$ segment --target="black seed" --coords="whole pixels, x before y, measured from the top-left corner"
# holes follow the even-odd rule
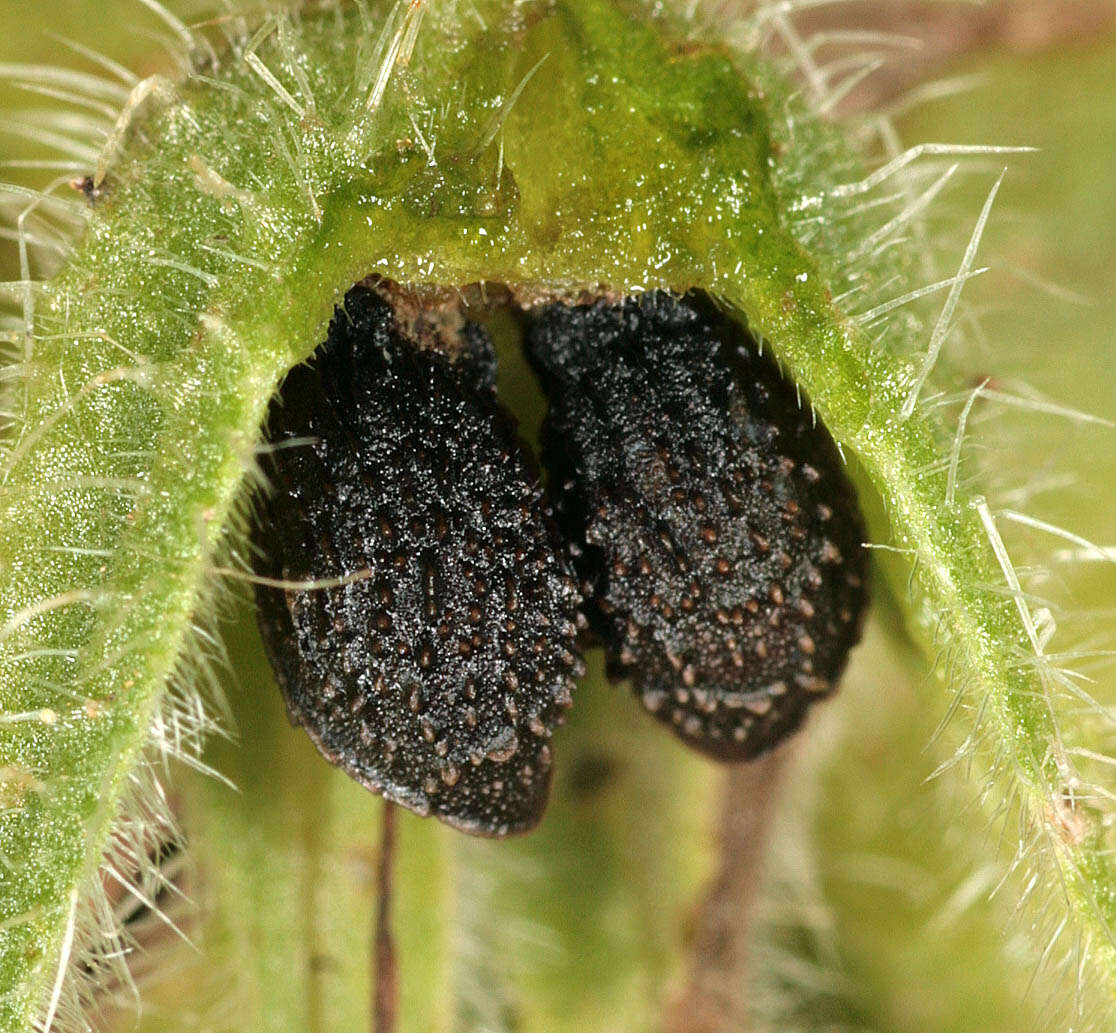
[[[561,528],[575,544],[579,572],[593,599],[593,621],[608,648],[611,673],[628,676],[647,709],[690,744],[719,759],[736,760],[758,756],[798,728],[811,702],[832,690],[858,637],[866,600],[864,534],[856,499],[832,440],[798,401],[795,390],[742,330],[700,295],[657,292],[616,304],[552,305],[537,312],[528,332],[527,347],[551,403],[544,431],[544,458],[560,491],[557,506]]]
[[[497,405],[493,389],[494,355],[485,331],[467,322],[418,331],[375,289],[351,289],[312,362],[290,372],[269,412],[265,471],[274,489],[263,504],[256,534],[260,575],[294,582],[344,578],[347,584],[323,588],[257,588],[261,631],[293,721],[303,726],[325,757],[371,789],[420,814],[432,814],[467,832],[498,835],[530,828],[541,818],[550,784],[547,740],[568,701],[569,639],[560,631],[578,618],[578,602],[557,534],[509,418]],[[538,558],[528,577],[515,557],[521,552]],[[504,703],[508,684],[518,686],[514,709]]]

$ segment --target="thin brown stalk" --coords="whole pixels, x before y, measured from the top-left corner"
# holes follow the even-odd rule
[[[733,767],[726,775],[720,812],[720,862],[698,918],[688,985],[669,1014],[666,1025],[668,1033],[747,1033],[751,1028],[747,991],[752,908],[761,876],[770,826],[783,776],[794,747],[784,747],[758,761]]]
[[[372,1033],[396,1033],[398,1017],[398,966],[391,924],[391,912],[396,831],[395,808],[391,803],[384,802],[377,878],[378,904],[374,923],[372,951],[373,964]]]

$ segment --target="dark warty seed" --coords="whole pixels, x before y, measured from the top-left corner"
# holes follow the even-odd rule
[[[573,679],[582,668],[569,632],[580,621],[579,599],[560,541],[513,425],[494,397],[495,354],[483,328],[458,318],[425,319],[420,305],[403,316],[397,292],[390,303],[380,290],[358,285],[349,292],[312,360],[289,373],[269,411],[264,469],[272,489],[262,504],[255,536],[261,576],[295,582],[342,578],[341,586],[305,589],[256,588],[263,639],[293,722],[303,727],[326,759],[389,800],[472,833],[498,836],[531,828],[543,814],[551,776],[550,736],[569,704]],[[524,577],[520,559],[532,556],[530,577]]]
[[[745,760],[766,752],[798,728],[811,704],[832,690],[859,635],[866,603],[864,529],[853,489],[832,440],[789,383],[742,329],[701,295],[655,292],[616,303],[602,300],[586,305],[552,304],[534,313],[526,344],[549,401],[543,457],[558,492],[556,510],[592,604],[593,627],[605,643],[613,675],[629,678],[646,708],[689,744],[720,760]]]

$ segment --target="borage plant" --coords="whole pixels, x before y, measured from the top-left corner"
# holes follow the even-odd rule
[[[20,273],[9,286],[0,558],[0,1030],[108,1027],[136,1022],[153,1029],[699,1029],[864,1027],[811,867],[806,818],[841,765],[822,741],[738,763],[777,744],[832,683],[859,628],[866,554],[849,476],[866,512],[878,617],[843,721],[868,733],[904,677],[878,660],[918,643],[950,703],[916,708],[946,722],[929,749],[946,767],[918,834],[923,855],[950,857],[953,910],[971,900],[965,944],[978,944],[985,995],[1021,1009],[1013,980],[1046,956],[1041,1006],[1103,1017],[1113,987],[1115,882],[1108,861],[1103,713],[1050,648],[1055,618],[1027,587],[1001,532],[1005,520],[1097,548],[1041,520],[989,502],[965,443],[976,405],[1038,402],[949,368],[962,331],[961,291],[972,277],[1009,146],[898,145],[882,115],[837,127],[825,118],[875,61],[862,40],[823,67],[814,58],[850,38],[800,38],[784,4],[762,5],[737,21],[596,0],[532,4],[320,3],[276,11],[234,10],[192,28],[147,0],[168,31],[176,63],[143,79],[84,50],[100,72],[7,65],[6,78],[74,106],[31,123],[60,177],[42,188],[6,188]],[[329,758],[390,799],[473,832],[504,834],[538,822],[554,772],[549,815],[527,838],[488,842],[386,809],[292,734],[254,628],[254,597],[288,708]],[[935,208],[961,173],[992,178],[962,240],[932,232]],[[548,504],[502,406],[533,430],[547,404]],[[632,679],[635,695],[580,675],[579,644],[605,644],[611,673]],[[843,776],[890,802],[889,779],[848,746]],[[994,942],[1015,897],[1029,940]],[[931,898],[940,888],[922,869],[910,888]],[[934,971],[951,996],[968,974]],[[783,827],[765,852],[763,834],[775,809]],[[915,771],[908,757],[890,755],[883,770]],[[778,771],[794,763],[781,808]]]

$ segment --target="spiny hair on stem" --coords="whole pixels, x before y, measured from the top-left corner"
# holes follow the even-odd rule
[[[1027,140],[1000,140],[988,145],[929,142],[906,146],[887,110],[851,117],[845,141],[823,135],[795,104],[786,104],[772,126],[783,146],[793,148],[797,160],[775,163],[774,176],[789,202],[794,233],[817,257],[836,298],[882,351],[911,359],[901,420],[922,412],[941,422],[943,407],[956,412],[954,433],[942,442],[942,460],[920,472],[926,482],[944,481],[943,514],[976,513],[1001,577],[991,577],[985,592],[1017,609],[1024,635],[1001,655],[1004,675],[1031,677],[1055,729],[1041,774],[1021,777],[1027,758],[1012,755],[1018,741],[994,724],[1004,689],[975,676],[965,640],[948,612],[925,614],[937,660],[936,671],[953,692],[932,748],[948,753],[937,773],[961,764],[986,773],[976,792],[993,826],[1020,844],[1003,885],[1035,893],[1037,888],[1072,882],[1094,846],[1088,836],[1111,824],[1112,714],[1094,698],[1090,684],[1098,667],[1111,663],[1110,636],[1098,641],[1096,615],[1074,613],[1057,588],[1065,570],[1052,566],[1048,535],[1073,543],[1074,561],[1098,555],[1071,530],[1041,519],[1042,495],[1073,486],[1057,469],[1058,455],[1043,463],[1049,427],[1013,425],[1003,417],[1012,409],[1105,428],[1110,422],[1008,380],[989,363],[977,312],[961,295],[970,280],[990,272],[977,254],[1001,180],[996,178],[976,219],[953,199],[963,176],[1000,177],[1006,157],[1031,151]],[[1003,908],[1021,924],[1036,920],[1042,931],[1030,930],[1032,970],[1065,968],[1071,1001],[1065,1010],[1088,1028],[1096,995],[1088,993],[1084,974],[1095,960],[1112,957],[1105,932],[1082,933],[1081,906],[1055,891],[1047,902]],[[869,68],[873,59],[854,52],[872,45],[851,38],[842,53],[837,39],[801,33],[783,4],[764,4],[741,24],[754,38],[774,41],[777,63],[823,105],[832,108],[839,75]],[[1051,473],[1021,485],[1006,481],[1002,455],[1022,451]],[[896,113],[973,84],[947,81],[916,88],[890,106]],[[1063,301],[1070,292],[1041,282],[1030,284]],[[860,154],[846,144],[849,134],[858,140]],[[971,498],[978,484],[989,500]],[[864,154],[874,162],[863,171]]]
[[[129,773],[100,861],[72,894],[63,951],[34,1029],[44,1032],[89,1028],[90,1022],[113,1022],[140,1009],[142,988],[158,978],[181,948],[192,949],[191,929],[199,914],[192,893],[193,874],[183,835],[173,814],[173,805],[159,774],[167,762],[155,746]],[[169,703],[164,705],[166,725],[176,723]]]

